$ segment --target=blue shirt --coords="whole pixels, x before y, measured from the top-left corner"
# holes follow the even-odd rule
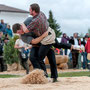
[[[5,33],[6,35],[6,30],[7,24],[3,23],[4,24],[0,23],[0,31],[2,31],[4,35]]]
[[[11,29],[6,28],[6,34],[7,34],[11,37],[13,37],[13,34]]]

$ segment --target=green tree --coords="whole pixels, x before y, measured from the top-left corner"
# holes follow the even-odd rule
[[[90,38],[90,27],[88,30],[89,36]]]
[[[8,43],[4,45],[4,52],[3,53],[4,59],[8,65],[9,64],[18,63],[19,59],[18,54],[19,56],[19,54],[18,50],[14,48],[15,41],[18,36],[16,35],[15,34],[14,38],[10,38]]]
[[[51,10],[49,12],[49,18],[48,19],[49,25],[53,30],[54,28],[55,34],[56,32],[56,37],[60,37],[60,36],[62,33],[59,25],[54,18]]]
[[[82,38],[84,37],[84,34],[82,33],[80,33],[79,37]]]

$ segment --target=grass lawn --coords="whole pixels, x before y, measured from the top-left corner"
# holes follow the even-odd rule
[[[90,77],[90,71],[81,71],[79,72],[71,72],[59,73],[58,76],[61,77],[75,77],[86,76]]]
[[[10,78],[21,77],[20,75],[14,75],[6,74],[2,74],[1,73],[0,78]]]
[[[68,72],[60,73],[59,72],[58,77],[75,77],[86,76],[90,77],[90,71],[81,71],[79,72]],[[5,74],[0,74],[0,78],[12,78],[23,77],[19,75],[15,75]],[[50,77],[50,74],[49,75]]]

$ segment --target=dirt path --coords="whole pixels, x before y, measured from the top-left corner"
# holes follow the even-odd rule
[[[85,77],[60,77],[58,78],[59,82],[54,83],[42,84],[44,85],[38,84],[21,84],[21,81],[22,77],[16,78],[0,78],[0,90],[90,90],[90,77],[83,76]],[[21,75],[25,75],[25,70],[20,70],[22,71],[16,71],[6,72],[8,71],[4,72],[0,72],[0,74],[6,74]],[[61,73],[65,72],[69,72],[84,71],[88,71],[86,70],[61,70],[57,72],[63,72]],[[49,73],[49,70],[48,71]]]
[[[58,78],[59,82],[54,83],[42,84],[44,85],[36,84],[21,84],[21,78],[5,78],[7,79],[0,78],[0,90],[90,90],[90,77],[74,77],[66,78],[60,77],[62,78]]]

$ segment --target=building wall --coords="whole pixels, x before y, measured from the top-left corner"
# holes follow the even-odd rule
[[[3,19],[5,23],[7,23],[11,25],[11,28],[13,24],[18,23],[22,23],[29,15],[29,13],[20,13],[8,12],[0,12],[0,20]]]

